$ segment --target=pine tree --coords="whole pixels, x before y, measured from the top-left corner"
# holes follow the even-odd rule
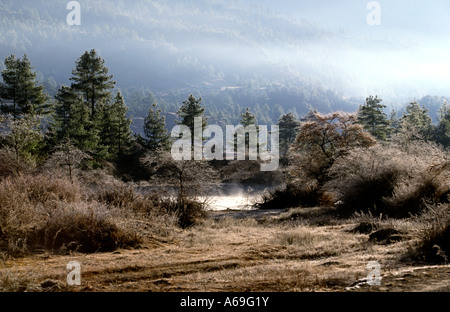
[[[390,114],[389,121],[390,130],[389,132],[391,136],[397,133],[399,133],[398,132],[400,128],[400,122],[398,116],[397,118],[397,113],[393,108]]]
[[[139,136],[138,137],[139,142],[145,147],[152,151],[159,150],[157,149],[167,150],[169,149],[171,140],[170,136],[165,128],[165,117],[161,115],[161,110],[156,108],[158,107],[155,101],[150,108],[147,116],[144,122],[144,131],[145,137]]]
[[[126,113],[127,115],[128,108],[125,104],[124,99],[120,91],[119,91],[114,98],[114,101],[112,102],[111,109],[109,113],[110,117],[109,118],[111,125],[111,130],[112,134],[111,141],[109,147],[110,152],[116,160],[122,155],[126,149],[130,144],[132,140],[132,134],[130,128],[131,122],[132,124],[131,118],[127,118]]]
[[[247,106],[245,113],[243,113],[242,112],[240,121],[243,126],[246,127],[250,125],[256,125],[257,120],[256,119],[255,115],[251,113],[248,107]]]
[[[55,146],[69,139],[71,140],[72,144],[81,150],[87,152],[94,152],[96,149],[98,144],[99,138],[98,134],[90,117],[89,109],[83,102],[82,97],[77,94],[71,87],[62,86],[59,90],[55,97],[56,102],[54,116],[54,120],[51,126],[51,131],[53,134],[53,139]]]
[[[434,135],[434,140],[438,143],[442,144],[445,148],[446,147],[450,146],[450,107],[447,102],[444,102],[444,103],[441,107],[438,112],[438,118],[439,122],[436,127]]]
[[[114,140],[114,131],[113,127],[114,119],[114,114],[112,114],[112,104],[110,98],[106,101],[100,101],[96,106],[96,112],[94,116],[92,123],[95,130],[98,135],[98,141],[95,150],[95,158],[97,161],[106,160],[114,160],[114,152],[112,147]]]
[[[284,156],[287,154],[291,145],[294,141],[298,133],[301,124],[299,120],[295,117],[293,113],[290,112],[281,116],[278,122],[280,139],[281,155]]]
[[[3,83],[0,83],[0,97],[2,101],[1,109],[3,113],[12,113],[15,118],[17,118],[18,109],[17,104],[19,88],[18,66],[19,60],[14,56],[16,55],[12,55],[8,57],[4,60],[5,69],[1,72],[3,80]],[[10,103],[4,103],[5,99],[7,101],[13,101]]]
[[[245,111],[245,113],[241,113],[240,123],[243,127],[247,128],[249,126],[254,125],[256,128],[256,132],[258,136],[259,131],[259,128],[257,124],[256,125],[257,121],[255,114],[251,113],[249,108],[247,107]],[[245,133],[245,142],[246,150],[247,152],[247,148],[250,148],[250,137],[249,133]],[[235,135],[235,150],[239,149],[238,148],[238,141],[237,132]],[[257,151],[259,151],[260,145],[259,147],[259,143],[256,143],[257,147]]]
[[[193,95],[189,95],[188,100],[184,101],[183,104],[178,111],[178,115],[182,118],[181,121],[177,121],[177,124],[187,126],[191,130],[191,134],[192,146],[194,145],[194,117],[202,117],[202,134],[207,125],[207,119],[204,115],[205,108],[200,105],[202,98],[196,99]]]
[[[407,142],[414,140],[428,140],[431,138],[433,129],[431,117],[429,116],[428,111],[425,107],[421,107],[417,102],[410,102],[406,108],[406,112],[402,116],[400,120],[400,131],[404,137]]]
[[[93,48],[90,52],[86,51],[76,62],[76,66],[73,70],[71,80],[73,89],[81,93],[86,104],[90,106],[90,112],[91,120],[93,120],[96,112],[96,107],[103,101],[107,101],[111,96],[111,91],[114,87],[115,81],[112,80],[113,76],[108,74],[108,68],[104,65],[105,61],[100,57]]]
[[[382,100],[377,97],[369,96],[366,100],[366,104],[360,107],[358,113],[358,121],[364,128],[367,131],[378,140],[386,140],[389,134],[389,122],[386,115],[382,110],[387,106],[380,104]]]
[[[44,87],[37,84],[36,77],[36,73],[34,72],[30,62],[25,54],[22,59],[17,59],[14,54],[5,59],[5,68],[2,72],[3,83],[0,84],[0,96],[2,103],[2,112],[12,114],[15,120],[20,116],[29,114],[36,115],[40,115],[47,114],[50,107],[43,91]]]
[[[74,110],[76,105],[82,105],[82,100],[80,96],[74,92],[72,88],[63,85],[57,92],[55,96],[56,103],[54,109],[54,114],[53,121],[51,124],[51,129],[54,134],[54,142],[61,142],[63,138],[67,137],[72,125],[71,121]]]
[[[97,111],[94,122],[96,128],[99,134],[99,143],[97,147],[96,156],[97,159],[104,159],[117,161],[124,153],[126,149],[130,144],[132,140],[132,136],[130,128],[131,122],[131,118],[127,118],[126,115],[128,109],[125,104],[123,97],[120,90],[113,99],[112,101],[105,102],[103,101],[97,104]]]

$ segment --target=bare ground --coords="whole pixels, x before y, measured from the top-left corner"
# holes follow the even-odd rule
[[[313,222],[298,219],[292,212],[282,211],[213,212],[203,223],[189,229],[176,231],[167,236],[158,238],[147,236],[145,232],[141,233],[146,239],[140,248],[118,250],[114,252],[89,254],[39,251],[29,256],[15,259],[2,259],[0,270],[0,289],[6,291],[138,292],[146,291],[169,292],[197,292],[202,291],[225,292],[295,292],[324,291],[329,292],[370,291],[383,292],[450,291],[450,265],[437,266],[418,264],[404,259],[405,252],[414,245],[414,236],[404,235],[398,240],[385,244],[369,241],[368,235],[351,232],[355,225],[355,220],[333,220],[313,211],[307,213],[312,216]],[[379,261],[381,268],[381,286],[369,286],[366,282],[368,271],[366,266],[369,261]],[[69,271],[66,267],[70,261],[78,261],[81,266],[81,286],[68,286],[66,277]]]

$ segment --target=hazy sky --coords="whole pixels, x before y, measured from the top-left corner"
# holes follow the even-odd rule
[[[359,0],[329,0],[309,1],[287,0],[267,1],[263,3],[284,15],[300,20],[305,20],[328,32],[333,40],[322,43],[318,41],[314,47],[316,52],[311,58],[317,57],[326,67],[330,64],[340,69],[345,77],[354,81],[353,91],[358,92],[374,92],[383,89],[386,94],[386,89],[409,86],[417,88],[418,93],[429,93],[431,89],[436,92],[440,91],[449,96],[450,82],[450,0],[414,1],[394,0],[377,1],[380,8],[380,25],[368,25],[366,17],[374,11],[367,8],[369,1]]]
[[[44,2],[20,0],[12,3],[19,7],[21,2],[32,8],[51,8],[57,23],[28,26],[33,20],[27,22],[22,25],[28,32],[23,42],[35,42],[29,53],[35,51],[46,38],[39,38],[39,26],[50,34],[62,35],[57,44],[66,48],[72,59],[89,49],[94,47],[101,51],[111,65],[124,63],[123,58],[126,53],[134,53],[132,59],[127,60],[127,67],[137,63],[136,71],[150,71],[163,60],[161,69],[165,72],[170,68],[214,67],[217,72],[224,71],[227,77],[244,74],[251,77],[253,71],[268,68],[268,74],[279,69],[279,76],[294,76],[318,81],[325,87],[337,90],[348,96],[365,96],[376,93],[384,98],[418,98],[427,94],[450,96],[450,0],[409,1],[403,0],[204,0],[143,0],[139,1],[123,0],[81,0],[82,24],[78,27],[65,26],[66,0]],[[372,7],[368,8],[370,1],[379,4],[379,25],[369,25],[367,21],[368,16],[376,13]],[[70,40],[64,47],[66,36],[73,33],[84,34],[75,46]],[[7,44],[14,41],[7,36],[0,36],[0,43]],[[17,32],[20,38],[20,27],[3,30],[13,33],[10,38]],[[64,62],[59,62],[72,67],[73,61]],[[274,13],[282,17],[273,18]]]

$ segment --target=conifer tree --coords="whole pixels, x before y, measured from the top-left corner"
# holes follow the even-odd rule
[[[438,121],[439,121],[436,127],[434,135],[434,140],[438,143],[442,144],[445,148],[446,147],[450,146],[450,107],[447,102],[444,102],[444,103],[441,107],[438,112]]]
[[[410,142],[414,140],[428,140],[431,138],[433,129],[431,117],[429,116],[428,111],[425,107],[422,107],[415,101],[408,104],[406,108],[406,112],[402,116],[400,120],[400,133],[404,138],[406,143]]]
[[[252,125],[256,126],[256,130],[257,136],[259,132],[259,128],[257,124],[256,125],[257,121],[255,114],[251,113],[250,109],[247,107],[244,113],[241,113],[240,124],[245,128]],[[249,144],[250,140],[249,141],[250,136],[249,133],[245,133],[245,140],[246,152],[248,147],[249,148],[250,148]],[[238,135],[237,132],[234,136],[234,145],[236,152],[238,148]],[[257,144],[257,151],[259,151],[259,143],[255,143]]]
[[[100,101],[96,106],[96,112],[94,116],[92,123],[95,130],[98,135],[98,141],[95,149],[95,153],[94,158],[99,161],[104,160],[113,160],[114,156],[113,147],[112,149],[114,138],[114,131],[113,127],[114,117],[111,111],[112,107],[111,99],[104,101]]]
[[[98,133],[95,128],[93,123],[90,119],[89,107],[84,104],[81,96],[80,96],[71,88],[63,85],[59,90],[55,97],[56,101],[54,117],[54,121],[52,124],[51,129],[54,137],[55,145],[59,144],[65,140],[70,139],[73,145],[85,152],[92,152],[96,150],[99,139]]]
[[[181,121],[177,121],[177,124],[182,125],[186,125],[191,131],[191,135],[192,145],[194,145],[194,117],[202,117],[202,133],[207,126],[207,119],[204,115],[205,107],[201,107],[201,98],[197,99],[192,95],[189,95],[188,99],[182,103],[183,104],[178,111],[178,115],[182,118]]]
[[[104,65],[105,61],[100,57],[93,48],[90,52],[86,51],[76,62],[76,66],[73,70],[71,80],[73,89],[81,93],[86,104],[90,106],[90,112],[91,120],[93,120],[96,112],[96,107],[103,101],[107,101],[111,96],[111,91],[114,87],[115,81],[112,80],[113,76],[108,74],[108,68]]]
[[[127,109],[123,97],[120,90],[113,99],[112,101],[104,102],[100,102],[97,106],[97,111],[94,122],[96,128],[99,134],[99,142],[96,153],[97,158],[117,161],[124,153],[126,149],[130,144],[132,140],[132,136],[130,128],[131,123],[131,119],[126,117]]]
[[[374,137],[378,140],[386,140],[389,134],[389,122],[386,115],[383,110],[386,106],[381,103],[382,99],[380,99],[376,96],[369,96],[366,100],[366,104],[360,107],[358,113],[358,121],[364,128],[367,131]]]
[[[250,125],[255,125],[257,121],[255,115],[251,113],[248,107],[247,106],[245,113],[243,113],[242,112],[240,121],[243,126],[246,127]]]
[[[11,55],[4,60],[5,68],[2,72],[3,83],[0,84],[0,98],[2,103],[1,108],[3,113],[9,113],[13,115],[14,119],[28,114],[37,115],[47,114],[50,106],[44,93],[44,87],[38,84],[36,77],[36,72],[33,72],[33,68],[29,59],[24,55],[22,59],[14,57],[16,55]]]
[[[398,116],[397,118],[397,113],[393,108],[390,114],[389,121],[390,130],[389,132],[391,136],[397,133],[399,133],[398,132],[400,128],[400,122]]]
[[[117,159],[123,154],[125,150],[130,144],[132,140],[132,134],[130,128],[131,122],[132,124],[131,118],[127,118],[126,113],[127,115],[128,108],[125,104],[124,99],[120,91],[119,91],[114,98],[109,113],[110,117],[109,118],[111,125],[111,130],[112,134],[111,139],[109,146],[110,153]]]
[[[171,141],[170,136],[165,128],[165,117],[161,115],[161,109],[157,109],[157,105],[155,101],[150,108],[147,116],[144,122],[144,130],[145,138],[139,135],[138,138],[139,142],[145,147],[152,151],[158,150],[159,149],[164,150],[168,150]]]
[[[72,114],[74,113],[76,105],[82,105],[82,100],[80,96],[74,92],[72,88],[67,86],[63,85],[57,92],[55,96],[56,104],[55,102],[53,121],[51,124],[51,130],[53,133],[55,142],[61,142],[63,138],[67,137],[72,125],[71,120],[73,118]]]
[[[291,145],[294,141],[297,136],[300,126],[300,121],[295,117],[293,113],[283,114],[278,121],[279,129],[281,153],[283,156],[287,154]]]

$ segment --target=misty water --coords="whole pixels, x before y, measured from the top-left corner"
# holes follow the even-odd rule
[[[262,186],[245,186],[233,183],[221,183],[207,194],[198,198],[200,201],[205,203],[206,210],[212,211],[235,210],[251,210],[255,209],[254,204],[261,201],[263,195],[270,189]],[[145,186],[143,187],[139,187],[138,191],[143,193],[154,192],[163,193],[167,192],[172,193],[171,197],[176,194],[176,190],[163,189],[153,186]]]
[[[229,210],[250,210],[255,209],[254,204],[260,201],[264,193],[268,191],[268,188],[253,186],[243,186],[235,184],[222,183],[219,188],[207,196],[202,197],[202,199],[206,200],[206,209],[214,211]]]

